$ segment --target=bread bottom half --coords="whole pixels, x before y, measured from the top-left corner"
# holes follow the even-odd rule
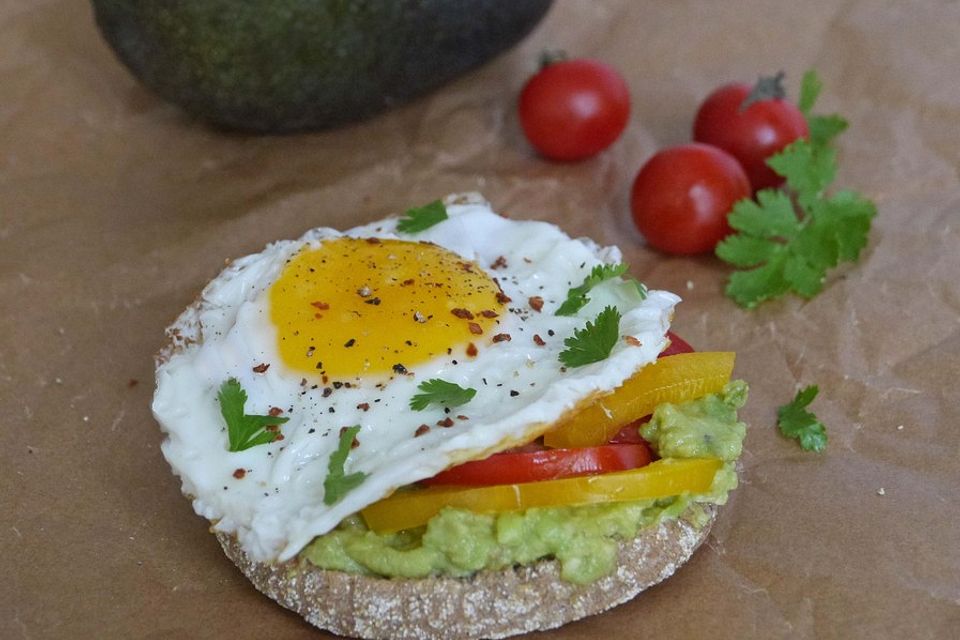
[[[246,555],[232,535],[216,534],[225,553],[261,592],[318,627],[342,636],[379,640],[420,640],[501,638],[522,633],[553,628],[601,612],[622,603],[672,575],[704,541],[717,514],[713,505],[702,505],[710,519],[700,528],[685,516],[642,529],[635,538],[620,542],[618,566],[615,572],[587,585],[577,585],[561,580],[559,562],[547,558],[528,566],[482,571],[468,578],[439,577],[422,579],[381,578],[320,569],[300,560],[274,564],[254,561]]]

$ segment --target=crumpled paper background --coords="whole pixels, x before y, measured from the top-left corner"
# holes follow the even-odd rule
[[[430,96],[365,123],[326,133],[285,137],[252,137],[214,132],[151,96],[128,75],[97,36],[87,3],[58,0],[0,1],[0,294],[5,310],[0,319],[0,576],[0,637],[7,638],[302,638],[325,637],[257,593],[227,560],[183,497],[158,448],[162,437],[150,414],[153,362],[164,328],[229,259],[318,225],[351,227],[452,192],[480,190],[502,213],[557,222],[570,232],[622,247],[636,277],[684,296],[674,328],[697,348],[738,351],[737,375],[752,382],[742,486],[722,513],[707,545],[669,581],[616,610],[544,635],[551,638],[937,638],[960,637],[960,505],[960,127],[960,5],[942,0],[882,1],[559,1],[539,28],[518,48]],[[842,137],[839,185],[860,190],[880,206],[871,241],[859,264],[833,272],[824,293],[808,303],[794,297],[745,312],[721,295],[728,270],[715,258],[667,258],[646,248],[629,221],[628,188],[640,164],[659,147],[686,142],[698,102],[718,83],[784,69],[794,92],[804,69],[816,67],[826,83],[820,111],[841,111],[853,124]],[[624,71],[634,98],[632,123],[617,145],[595,159],[575,164],[552,164],[534,157],[518,130],[514,98],[544,47],[604,59]],[[775,432],[775,408],[811,382],[822,388],[814,408],[830,429],[826,454],[805,453]]]

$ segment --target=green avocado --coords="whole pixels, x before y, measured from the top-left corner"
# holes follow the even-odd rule
[[[747,385],[742,381],[732,381],[718,393],[680,404],[663,404],[655,411],[651,429],[644,428],[643,434],[662,457],[717,457],[725,461],[707,492],[633,502],[535,508],[520,512],[482,514],[446,507],[423,527],[391,534],[378,534],[367,529],[359,515],[346,518],[335,530],[318,537],[299,554],[302,559],[320,568],[387,577],[420,578],[435,575],[464,577],[481,570],[528,564],[549,556],[560,562],[562,579],[577,584],[591,583],[616,569],[618,540],[633,538],[641,528],[682,516],[699,529],[707,520],[700,503],[725,504],[729,493],[739,485],[734,463],[740,455],[747,427],[737,419],[737,411],[747,399]]]
[[[549,10],[550,0],[92,0],[101,33],[120,58],[147,87],[196,116],[224,128],[270,133],[321,129],[359,120],[425,93],[492,58],[523,38]]]

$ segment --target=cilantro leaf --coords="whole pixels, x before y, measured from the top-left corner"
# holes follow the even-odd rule
[[[564,343],[568,348],[559,354],[559,359],[562,364],[569,367],[579,367],[606,359],[610,354],[619,337],[619,324],[621,316],[616,307],[608,306],[601,311],[593,322],[588,321],[583,329],[576,329],[573,336],[565,339]]]
[[[837,114],[825,115],[812,114],[812,109],[822,89],[822,82],[814,70],[809,70],[804,75],[802,80],[800,98],[798,102],[798,106],[807,121],[810,132],[810,140],[817,147],[827,147],[835,137],[848,128],[848,122]]]
[[[778,428],[785,437],[796,439],[803,450],[820,452],[824,450],[828,440],[825,427],[814,414],[806,410],[807,406],[816,398],[819,390],[815,384],[799,390],[791,402],[778,408]]]
[[[732,273],[726,289],[726,294],[743,307],[752,308],[764,300],[776,298],[792,291],[809,299],[822,290],[827,271],[837,266],[840,261],[856,261],[867,242],[871,223],[876,214],[876,206],[854,191],[841,191],[829,196],[824,194],[836,174],[836,155],[833,149],[816,146],[812,141],[800,139],[769,160],[769,165],[786,178],[788,193],[769,189],[758,192],[756,202],[746,199],[737,202],[727,219],[737,233],[728,236],[716,247],[716,256],[736,267],[749,270]]]
[[[227,426],[229,446],[229,451],[238,452],[262,444],[267,444],[276,440],[280,435],[279,431],[271,431],[266,428],[279,425],[289,421],[286,417],[244,414],[244,406],[247,399],[247,395],[236,378],[230,378],[223,383],[218,393],[218,399],[223,417]]]
[[[449,406],[458,406],[468,402],[476,395],[476,390],[472,388],[463,388],[456,384],[439,379],[432,379],[419,384],[418,389],[424,393],[414,395],[409,402],[411,409],[418,411],[425,409],[430,403],[437,403]]]
[[[366,479],[367,474],[360,472],[355,472],[348,475],[344,474],[344,465],[351,449],[355,438],[361,427],[358,425],[342,429],[337,449],[331,453],[328,463],[328,474],[324,481],[324,505],[333,505],[349,492],[361,484]]]
[[[398,221],[397,230],[404,233],[416,233],[427,229],[447,219],[448,215],[445,206],[442,201],[437,200],[421,207],[408,209],[405,213],[403,218]]]
[[[581,285],[569,289],[566,299],[556,311],[554,315],[563,316],[571,316],[588,303],[590,299],[587,295],[592,288],[605,281],[622,276],[627,273],[629,266],[625,262],[613,265],[603,264],[594,266]],[[637,280],[629,278],[635,285],[641,299],[645,299],[648,293],[645,285]]]

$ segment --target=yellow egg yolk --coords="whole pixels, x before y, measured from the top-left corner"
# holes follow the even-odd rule
[[[304,249],[291,258],[269,292],[271,320],[276,329],[280,355],[286,366],[299,372],[332,377],[359,376],[367,374],[398,373],[438,356],[452,354],[477,355],[477,344],[490,339],[507,300],[496,282],[476,264],[450,251],[430,243],[383,239],[336,238],[324,241],[317,247]]]

